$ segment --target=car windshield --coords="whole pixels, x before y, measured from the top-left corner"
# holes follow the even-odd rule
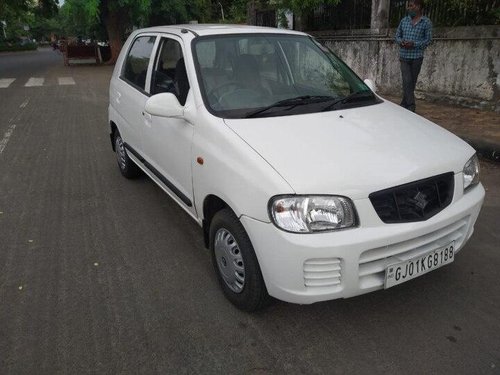
[[[205,103],[210,112],[219,117],[230,118],[281,116],[316,112],[376,104],[380,101],[361,80],[338,58],[328,49],[308,36],[276,34],[242,34],[238,35],[208,36],[195,39],[193,48],[199,81]]]

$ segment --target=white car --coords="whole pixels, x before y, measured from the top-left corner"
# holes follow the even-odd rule
[[[206,246],[210,249],[217,276],[225,296],[240,309],[251,311],[264,307],[271,296],[284,301],[303,304],[348,297],[394,286],[452,262],[472,234],[485,194],[479,179],[479,164],[474,149],[446,130],[374,94],[372,81],[363,81],[329,50],[306,34],[294,31],[244,26],[214,25],[177,25],[136,30],[127,40],[117,62],[110,84],[109,120],[112,143],[121,173],[129,179],[143,171],[167,193],[202,227]]]

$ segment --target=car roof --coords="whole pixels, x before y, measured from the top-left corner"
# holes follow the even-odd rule
[[[281,34],[304,35],[308,35],[304,33],[292,30],[266,27],[243,25],[217,24],[182,24],[180,25],[157,26],[139,30],[136,32],[166,32],[180,34],[187,31],[194,33],[200,36],[211,35],[231,34],[254,33],[270,33]]]

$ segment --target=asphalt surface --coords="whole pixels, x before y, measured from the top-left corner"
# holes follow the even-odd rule
[[[488,194],[473,237],[452,264],[394,288],[350,299],[300,306],[277,301],[265,311],[251,315],[235,309],[220,292],[199,227],[174,202],[146,177],[132,182],[121,177],[109,141],[107,124],[108,84],[112,68],[104,66],[63,66],[62,57],[49,49],[27,53],[0,54],[0,78],[16,78],[7,88],[0,88],[0,374],[164,374],[168,373],[309,374],[500,374],[500,283],[498,279],[500,263],[500,169],[497,164],[484,162],[482,179]],[[30,77],[45,78],[42,87],[24,87]],[[75,85],[58,85],[59,77],[72,77]]]

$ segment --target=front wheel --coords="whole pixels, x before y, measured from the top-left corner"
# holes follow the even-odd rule
[[[218,212],[214,217],[210,226],[210,248],[212,256],[212,260],[219,282],[226,297],[238,308],[245,311],[256,311],[266,307],[270,300],[253,247],[247,234],[239,220],[230,209],[226,208]]]

